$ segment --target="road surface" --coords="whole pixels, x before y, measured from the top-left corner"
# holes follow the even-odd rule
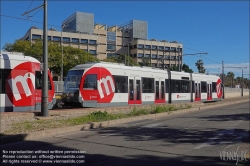
[[[35,141],[25,141],[2,145],[2,155],[4,155],[5,162],[12,162],[12,165],[21,165],[20,162],[31,162],[28,157],[34,157],[32,160],[37,163],[52,162],[52,164],[42,164],[45,165],[55,165],[56,161],[60,165],[113,165],[117,166],[130,165],[157,165],[155,166],[164,165],[226,165],[249,165],[249,161],[246,157],[249,150],[249,123],[250,119],[248,102],[237,104],[175,115],[166,117],[136,121],[117,125],[109,127],[64,134],[54,137],[50,137]],[[22,165],[35,165],[26,163]],[[15,164],[15,158],[19,163]],[[11,154],[14,158],[10,158]]]

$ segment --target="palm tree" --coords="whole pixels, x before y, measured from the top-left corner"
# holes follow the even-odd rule
[[[235,74],[234,73],[230,71],[230,72],[227,73],[227,78],[230,78],[231,82],[230,80],[231,84],[231,87],[233,87],[233,81]]]
[[[201,59],[199,60],[194,64],[197,66],[199,74],[200,73],[205,73],[206,69],[204,68],[204,64],[202,60]]]

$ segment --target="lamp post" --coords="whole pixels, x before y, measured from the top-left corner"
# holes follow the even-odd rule
[[[62,41],[63,43],[62,38],[63,24],[61,27],[61,81],[63,81],[63,44]]]
[[[130,52],[129,45],[130,47],[131,41],[127,43],[128,47],[127,53],[128,57],[128,59],[127,62],[128,60],[127,65],[129,66]],[[125,67],[126,65],[126,54],[125,56]]]
[[[244,82],[243,73],[243,68],[242,70],[242,82],[241,95],[243,98],[243,87],[244,83],[243,80]]]
[[[43,72],[42,95],[42,99],[41,108],[42,116],[48,116],[48,44],[47,37],[48,39],[47,32],[47,21],[48,23],[47,16],[47,0],[44,0],[44,15],[43,32]]]
[[[181,71],[180,62],[180,46],[178,46],[178,71],[180,72]]]

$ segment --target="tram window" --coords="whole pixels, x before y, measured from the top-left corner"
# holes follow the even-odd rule
[[[194,87],[195,84],[193,80],[192,83],[192,93],[195,93],[195,85]]]
[[[181,80],[172,80],[172,92],[175,93],[180,93],[181,91]]]
[[[42,89],[42,73],[40,71],[36,71],[35,74],[35,89]]]
[[[201,81],[201,93],[203,93],[207,92],[207,83],[203,81]]]
[[[0,69],[0,93],[6,93],[6,83],[8,82],[7,79],[11,71],[11,69]]]
[[[2,69],[0,69],[0,93],[3,93],[3,88],[4,90],[3,85],[3,79],[2,72],[3,74]]]
[[[97,75],[95,74],[90,74],[86,76],[84,80],[84,83],[83,88],[90,89],[98,90],[97,89]]]
[[[154,93],[154,79],[152,78],[148,78],[142,77],[142,93]]]
[[[181,83],[181,93],[189,93],[190,91],[190,81],[186,81],[182,80]]]
[[[42,76],[42,72],[40,71],[35,71],[35,89],[42,89],[42,78],[43,80]],[[48,90],[52,90],[51,81],[48,75]]]
[[[216,92],[216,82],[212,82],[212,92]]]
[[[169,93],[169,79],[165,79],[165,85],[166,93]]]
[[[113,76],[115,83],[115,93],[128,93],[128,77],[126,76],[117,76],[113,75]]]
[[[3,76],[2,72],[3,74],[2,69],[0,69],[0,93],[3,93],[3,88],[4,90],[3,85],[3,77],[2,74]]]
[[[48,75],[48,90],[52,90],[51,81]]]

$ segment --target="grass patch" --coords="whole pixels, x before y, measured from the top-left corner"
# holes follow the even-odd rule
[[[97,111],[93,112],[88,115],[71,118],[63,119],[38,120],[34,121],[26,121],[12,124],[11,128],[8,130],[3,132],[3,134],[13,134],[24,133],[43,130],[46,129],[62,127],[78,125],[86,123],[95,122],[105,121],[123,118],[132,117],[143,115],[160,113],[164,112],[168,112],[169,113],[180,109],[184,109],[191,108],[191,105],[185,104],[187,105],[156,105],[145,107],[133,107],[132,111],[131,111],[127,113],[109,113],[105,111]]]

